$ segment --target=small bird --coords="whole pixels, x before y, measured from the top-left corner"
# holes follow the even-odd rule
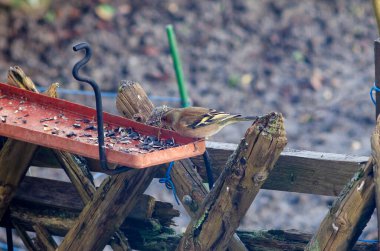
[[[181,135],[183,136],[195,138],[203,138],[211,136],[215,134],[219,131],[226,126],[237,122],[244,121],[249,121],[256,120],[260,117],[254,116],[250,116],[244,117],[239,114],[234,115],[222,112],[217,112],[216,110],[200,107],[188,107],[186,108],[172,108],[170,109],[162,115],[161,120],[162,124],[170,127]]]
[[[58,98],[57,88],[61,85],[57,82],[53,83],[48,87],[48,89],[42,94],[44,94],[50,97],[57,98]]]

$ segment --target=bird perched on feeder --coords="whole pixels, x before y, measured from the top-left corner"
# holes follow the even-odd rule
[[[249,116],[245,117],[239,114],[235,114],[235,115],[222,112],[217,112],[216,110],[200,107],[189,107],[185,108],[172,108],[170,109],[162,115],[161,120],[162,124],[170,127],[181,135],[183,136],[195,138],[203,138],[211,136],[215,134],[219,131],[226,126],[237,122],[244,121],[253,121],[258,119],[260,117],[254,116]]]
[[[42,94],[44,94],[50,97],[57,98],[58,98],[57,88],[59,88],[60,84],[57,82],[53,83],[48,87],[48,89]]]

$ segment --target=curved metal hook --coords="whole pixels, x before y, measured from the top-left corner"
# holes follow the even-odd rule
[[[79,76],[79,69],[83,66],[88,63],[92,55],[92,50],[88,43],[84,42],[82,42],[72,47],[74,51],[78,51],[84,49],[85,49],[85,56],[79,61],[75,64],[72,70],[72,74],[76,80],[89,83],[91,82],[91,85],[94,84],[94,81],[90,79],[88,79],[84,77]]]
[[[100,90],[97,84],[94,80],[84,77],[79,76],[79,72],[80,68],[84,66],[90,59],[92,55],[92,50],[88,43],[83,42],[73,46],[73,50],[77,51],[85,49],[85,56],[78,62],[74,66],[72,70],[72,74],[76,80],[87,83],[91,85],[95,93],[95,97],[96,105],[98,134],[99,156],[100,164],[102,169],[108,174],[112,175],[121,173],[130,170],[131,168],[123,166],[116,169],[109,169],[107,163],[104,140],[103,118],[103,114],[101,94]]]

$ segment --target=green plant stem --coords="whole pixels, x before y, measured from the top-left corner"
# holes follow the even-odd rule
[[[377,26],[379,34],[380,36],[380,0],[372,0],[373,6],[374,11],[377,23]]]
[[[189,107],[190,103],[188,94],[185,81],[184,79],[181,61],[179,55],[176,39],[173,27],[172,25],[168,25],[166,28],[169,43],[171,55],[173,60],[173,64],[176,75],[181,101],[182,108],[183,107]]]

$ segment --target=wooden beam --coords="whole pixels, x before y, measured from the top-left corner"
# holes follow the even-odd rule
[[[263,186],[264,189],[294,192],[333,196],[337,196],[345,185],[358,170],[368,161],[368,157],[308,151],[293,150],[285,149],[281,154],[279,159],[276,164],[276,168],[270,174],[267,180]],[[236,144],[221,143],[215,142],[206,142],[213,164],[213,172],[216,179],[218,177],[224,165],[237,146]],[[202,157],[191,158],[204,181],[208,181],[204,166]]]
[[[68,176],[74,186],[79,193],[84,204],[88,203],[92,200],[96,190],[92,175],[87,166],[85,159],[67,152],[57,150],[53,150],[54,155]],[[123,247],[129,247],[128,241],[122,233],[118,229],[112,238],[115,241],[111,242],[111,247],[115,250],[123,250]]]
[[[337,196],[356,171],[363,167],[368,160],[368,156],[358,156],[330,153],[285,149],[276,164],[277,167],[271,173],[263,187],[264,189],[273,190],[314,194],[332,196]],[[223,166],[236,148],[237,144],[213,142],[206,142],[209,153],[213,162],[213,171],[215,179],[219,176]],[[205,170],[202,156],[190,158],[196,167],[204,182],[208,182]],[[44,164],[42,157],[48,155],[42,153],[41,157],[37,157],[38,161],[36,164],[41,166],[56,167],[56,164],[51,162]],[[95,160],[90,160],[92,165],[90,167],[91,171],[99,171]],[[156,178],[160,178],[164,176],[164,169],[157,173]]]
[[[237,234],[248,249],[249,250],[269,250],[273,251],[294,250],[303,250],[311,238],[311,234],[302,233],[294,230],[289,230],[285,231],[281,230],[269,230],[265,231],[237,231]],[[147,224],[144,226],[135,223],[121,227],[124,233],[129,237],[132,248],[138,250],[174,250],[178,244],[181,237],[181,235],[176,235],[173,230],[170,234],[170,231],[157,225],[153,226]],[[355,251],[376,251],[376,244],[361,243],[357,243],[352,250]],[[47,224],[51,223],[50,218],[45,218],[44,222],[47,229],[51,230]],[[62,214],[56,213],[61,216],[62,221],[68,221],[69,219]],[[63,236],[69,228],[68,226],[63,233],[54,233],[59,236]],[[27,250],[36,250],[33,245],[29,245]],[[22,223],[24,228],[30,229],[30,225],[26,225]],[[40,222],[39,218],[34,218],[35,221]],[[18,228],[21,228],[20,223],[17,223]],[[26,237],[30,243],[31,241],[27,235]],[[30,209],[27,213],[31,213]],[[150,228],[154,230],[148,231]],[[25,233],[25,229],[21,231]],[[74,224],[73,220],[70,221]]]
[[[26,208],[53,208],[67,211],[73,214],[78,214],[85,208],[80,196],[72,184],[73,183],[27,176],[21,183],[19,188],[14,198],[14,202],[12,205],[22,206]],[[166,202],[157,201],[151,196],[142,194],[139,198],[135,206],[127,218],[138,220],[145,220],[151,218],[159,220],[162,225],[168,227],[174,224],[172,219],[179,216],[179,211],[174,209],[170,203]]]
[[[186,230],[176,250],[227,250],[230,239],[239,225],[240,221],[247,211],[260,189],[281,153],[287,142],[284,128],[282,115],[277,113],[271,113],[257,120],[253,124],[247,131],[235,152],[227,163],[225,168],[212,189],[203,202],[196,217],[192,219]]]
[[[305,250],[313,251],[314,250],[351,250],[370,218],[375,208],[375,187],[373,179],[373,164],[371,159],[362,170],[358,171],[342,191],[340,196],[337,197],[332,207],[327,214],[312,239],[307,246]]]
[[[371,138],[372,158],[373,156],[374,161],[373,172],[373,178],[375,186],[375,199],[377,211],[378,233],[378,240],[379,242],[380,240],[380,190],[380,169],[379,171],[380,163],[380,128],[378,128],[380,124],[380,116],[379,118],[378,116],[376,129]],[[380,250],[380,243],[378,242],[378,250]],[[380,98],[378,101],[380,102]]]
[[[38,147],[37,145],[32,144],[12,139],[8,139],[2,148],[0,152],[0,219],[3,217],[13,197],[22,178],[23,178]],[[24,82],[16,84],[16,88],[17,87],[29,90],[37,90],[32,81],[30,81],[28,88],[22,85]],[[49,96],[54,95],[53,91],[45,94]]]
[[[58,247],[57,243],[55,241],[48,231],[40,224],[38,223],[33,226],[33,228],[36,233],[36,240],[38,244],[38,246],[41,246],[42,250],[53,251]]]
[[[32,251],[37,251],[37,249],[34,244],[32,240],[24,229],[17,223],[13,221],[12,220],[12,224],[14,228],[15,228],[18,235],[27,249],[27,250]]]
[[[133,170],[117,175],[105,180],[97,190],[92,201],[87,204],[83,210],[76,224],[68,233],[57,250],[102,250],[109,240],[112,235],[120,226],[126,217],[132,210],[139,197],[144,192],[151,182],[157,170],[156,166],[140,170]],[[145,92],[138,83],[132,82],[122,82],[119,91],[117,107],[123,105],[127,108],[123,110],[125,116],[131,118],[133,117],[138,118],[143,122],[148,118],[153,109],[153,105],[148,98]]]

